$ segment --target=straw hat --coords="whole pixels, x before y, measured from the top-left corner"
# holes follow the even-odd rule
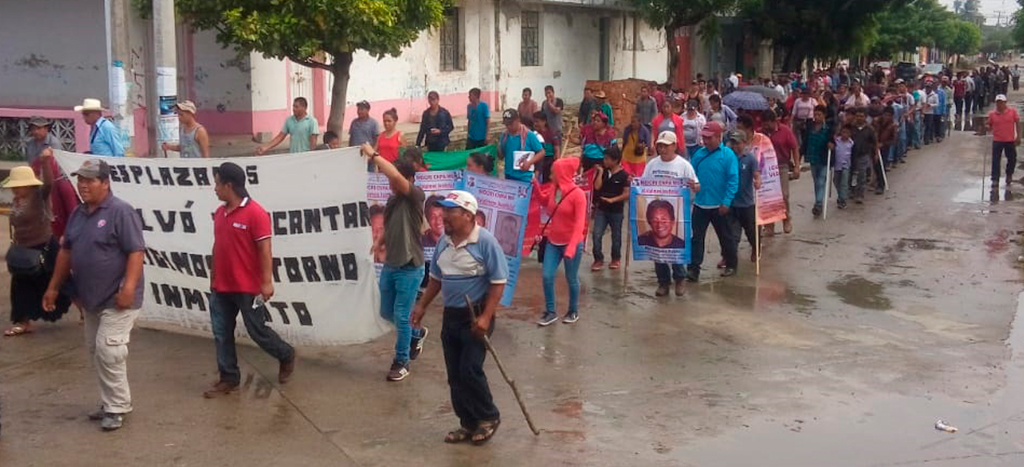
[[[594,93],[594,96],[600,99],[602,99],[606,98],[606,94],[603,90],[599,90]]]
[[[37,179],[31,167],[27,166],[19,166],[14,168],[10,172],[9,177],[0,184],[0,188],[11,188],[35,186],[39,186],[43,185],[43,182]]]
[[[88,98],[83,100],[82,105],[74,106],[74,112],[95,111],[104,111],[100,99]]]

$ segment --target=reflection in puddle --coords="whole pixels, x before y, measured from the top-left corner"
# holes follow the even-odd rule
[[[891,308],[891,303],[889,299],[883,295],[883,288],[882,284],[871,281],[856,275],[846,275],[839,279],[828,283],[827,289],[837,294],[844,303],[855,306],[860,308],[878,310],[887,310]]]

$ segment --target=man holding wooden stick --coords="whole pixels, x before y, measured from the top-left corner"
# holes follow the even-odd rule
[[[495,312],[509,275],[508,263],[499,243],[491,233],[476,224],[477,201],[471,193],[455,190],[438,203],[444,207],[444,221],[445,233],[439,240],[431,266],[429,283],[412,316],[413,325],[419,327],[427,308],[439,293],[443,293],[444,311],[441,337],[454,411],[460,420],[460,427],[444,437],[446,443],[459,443],[469,441],[477,445],[486,443],[495,433],[500,423],[500,413],[494,403],[483,367],[487,352],[484,337],[493,332]],[[473,307],[467,307],[467,297]]]

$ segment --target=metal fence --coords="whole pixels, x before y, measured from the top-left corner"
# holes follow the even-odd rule
[[[11,160],[23,160],[27,143],[31,138],[29,131],[28,118],[0,117],[0,159]],[[51,133],[61,141],[63,150],[76,151],[75,124],[74,119],[52,119]]]

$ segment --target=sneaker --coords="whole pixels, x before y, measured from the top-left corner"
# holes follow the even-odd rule
[[[656,291],[655,295],[658,297],[664,297],[668,295],[669,295],[669,285],[665,285],[661,284],[663,285],[659,285]]]
[[[410,373],[407,365],[401,364],[397,362],[394,362],[391,367],[391,368],[386,377],[387,381],[395,382],[404,380]]]
[[[620,269],[622,263],[618,260],[612,260],[609,266],[610,271],[611,270],[616,270]]]
[[[725,268],[721,274],[722,277],[727,277],[734,276],[737,272],[735,268],[727,268],[729,267]]]
[[[604,268],[604,262],[602,261],[595,261],[591,267],[591,271],[595,272],[600,271]]]
[[[570,312],[563,318],[562,322],[565,324],[571,324],[575,323],[579,320],[579,316],[578,312]]]
[[[718,262],[717,267],[719,269],[723,269],[726,267],[726,263],[724,259],[723,259]]]
[[[412,340],[412,343],[410,351],[410,360],[416,360],[422,352],[424,345],[424,341],[428,334],[428,327],[423,327],[421,336],[417,338],[415,336]]]
[[[203,393],[204,398],[211,399],[221,396],[230,394],[238,389],[239,385],[238,383],[232,383],[220,381]]]
[[[101,428],[105,431],[113,431],[119,429],[123,427],[124,419],[124,414],[119,414],[107,413],[104,417],[101,422]]]
[[[822,207],[819,205],[815,205],[812,209],[812,216],[816,218],[821,216],[822,212]]]
[[[841,200],[837,202],[837,208],[843,210],[847,208],[847,204],[845,200]]]
[[[675,282],[675,292],[676,296],[683,296],[686,292],[685,286],[683,280],[679,280]]]
[[[539,326],[544,327],[554,323],[558,321],[558,317],[556,313],[550,312],[546,312],[542,317],[537,323]]]

